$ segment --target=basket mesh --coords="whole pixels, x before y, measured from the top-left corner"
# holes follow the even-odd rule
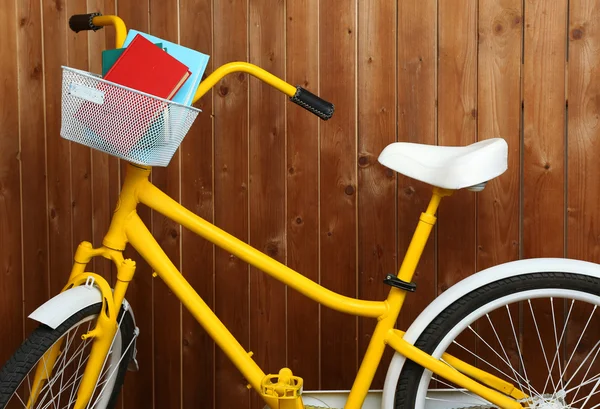
[[[61,137],[76,142],[138,164],[154,166],[167,166],[200,111],[195,108],[175,103],[106,81],[92,74],[63,66],[62,97],[62,114]]]

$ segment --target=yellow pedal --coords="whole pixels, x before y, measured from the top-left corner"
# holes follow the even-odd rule
[[[305,409],[301,398],[303,382],[302,378],[293,375],[291,370],[287,368],[282,368],[278,375],[266,375],[261,382],[261,395],[271,409]]]

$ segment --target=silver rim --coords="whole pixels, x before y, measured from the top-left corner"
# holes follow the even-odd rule
[[[584,292],[557,288],[524,291],[504,296],[485,305],[472,312],[447,333],[438,345],[432,355],[439,359],[445,351],[468,361],[476,361],[479,367],[513,384],[530,396],[529,406],[544,409],[568,408],[573,409],[596,409],[600,408],[600,329],[600,311],[596,310],[600,302],[600,297]],[[425,370],[420,380],[415,403],[415,408],[450,407],[489,407],[494,406],[475,394],[457,387]],[[452,390],[452,394],[427,393],[431,383],[432,387]]]
[[[83,319],[71,327],[61,338],[63,342],[62,350],[57,358],[53,369],[48,368],[46,372],[51,372],[41,391],[34,407],[28,409],[67,409],[73,407],[76,399],[79,385],[86,365],[93,339],[82,340],[80,336],[94,328],[96,315],[91,315]],[[119,327],[113,339],[111,349],[105,360],[103,369],[91,399],[86,408],[103,409],[107,407],[115,383],[119,365],[122,357],[121,321]],[[26,376],[7,404],[7,408],[26,408],[36,370],[39,365],[44,365],[44,357],[42,357]]]

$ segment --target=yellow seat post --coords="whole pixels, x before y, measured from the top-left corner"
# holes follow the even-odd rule
[[[381,359],[385,348],[387,334],[395,325],[406,295],[406,290],[392,287],[386,301],[388,305],[388,311],[386,315],[380,317],[360,367],[358,373],[346,404],[345,409],[359,409],[362,405]],[[413,276],[428,239],[436,220],[436,212],[443,197],[451,195],[454,191],[434,187],[432,197],[426,211],[421,214],[418,224],[399,271],[398,278],[403,281],[409,283]]]

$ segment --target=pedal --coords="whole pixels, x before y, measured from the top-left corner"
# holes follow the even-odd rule
[[[302,392],[303,382],[302,378],[293,375],[291,370],[287,368],[282,368],[278,375],[266,375],[261,382],[261,395],[271,409],[306,409],[303,404],[301,396]]]

